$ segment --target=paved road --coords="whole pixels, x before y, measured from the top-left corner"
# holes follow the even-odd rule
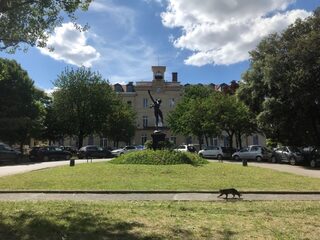
[[[248,166],[254,166],[259,167],[266,168],[282,172],[286,172],[304,176],[312,177],[316,178],[320,178],[320,169],[318,168],[313,169],[305,166],[294,166],[287,164],[279,164],[260,162],[248,162]],[[241,162],[227,161],[224,161],[224,163],[241,164],[243,163]],[[208,160],[211,161],[217,161],[215,160]]]
[[[0,166],[0,177],[27,172],[48,168],[66,165],[69,165],[69,161],[57,161],[53,162],[29,163],[25,164],[10,166]],[[299,175],[317,178],[320,178],[320,169],[312,169],[302,166],[293,166],[286,164],[259,163],[255,162],[249,162],[247,166],[254,166],[271,169],[283,172],[287,172]],[[108,161],[112,159],[94,159],[93,162]],[[228,161],[224,161],[223,163],[238,164],[243,164],[240,162]],[[75,160],[76,164],[83,163],[87,163],[87,160]],[[211,161],[217,161],[215,160],[208,160]]]
[[[316,194],[242,194],[241,199],[235,198],[230,198],[227,200],[223,198],[218,198],[218,193],[137,193],[115,194],[83,194],[79,193],[75,194],[69,193],[65,194],[57,193],[0,193],[0,201],[44,201],[53,200],[86,201],[249,201],[292,200],[300,201],[304,200],[313,201],[320,201],[320,193]]]
[[[4,166],[0,166],[0,177],[11,175],[28,172],[42,169],[55,167],[60,166],[69,165],[71,161],[51,161],[53,162],[28,163],[17,165]],[[75,160],[75,164],[79,164],[86,163],[88,162],[87,160]],[[91,162],[98,162],[105,161],[109,161],[112,159],[95,159]],[[89,161],[90,163],[91,161],[90,159]]]

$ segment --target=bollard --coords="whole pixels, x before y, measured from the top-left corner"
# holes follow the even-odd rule
[[[75,166],[75,160],[74,159],[70,159],[70,166]]]
[[[244,166],[248,166],[247,159],[243,159],[242,162],[243,167]]]

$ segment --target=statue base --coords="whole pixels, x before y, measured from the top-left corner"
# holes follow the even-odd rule
[[[151,133],[152,139],[152,144],[153,150],[155,150],[160,149],[159,142],[163,141],[164,143],[166,134],[158,130],[156,130],[152,135]]]

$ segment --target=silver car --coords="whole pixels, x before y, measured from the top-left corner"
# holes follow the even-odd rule
[[[135,151],[136,151],[140,150],[138,149],[134,146],[126,146],[126,147],[118,149],[116,149],[110,152],[115,156],[120,156],[120,155]]]
[[[252,145],[245,148],[242,148],[241,150],[234,153],[233,152],[232,158],[237,161],[245,159],[248,160],[255,160],[259,162],[266,160],[268,161],[271,157],[272,155],[272,151],[266,148],[259,145]]]
[[[276,162],[280,163],[284,162],[289,163],[292,165],[296,165],[298,163],[302,163],[303,161],[303,157],[301,152],[297,147],[287,146],[282,146],[284,147],[280,147],[275,150],[274,151],[271,158],[271,162],[276,163]]]
[[[232,148],[215,146],[206,146],[206,147],[198,152],[199,156],[204,157],[211,158],[209,157],[216,158],[219,160],[230,158],[231,158],[232,153],[234,152]]]

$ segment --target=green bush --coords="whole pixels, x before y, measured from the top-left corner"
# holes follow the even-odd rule
[[[147,140],[144,145],[146,149],[152,149],[152,141],[151,140]]]
[[[176,151],[162,150],[152,151],[154,150],[144,150],[142,151],[137,151],[122,155],[121,156],[110,161],[110,163],[117,164],[137,164],[160,165],[167,165],[186,164],[190,164],[196,166],[208,163],[206,160],[200,157],[196,154],[190,153],[185,153]]]

